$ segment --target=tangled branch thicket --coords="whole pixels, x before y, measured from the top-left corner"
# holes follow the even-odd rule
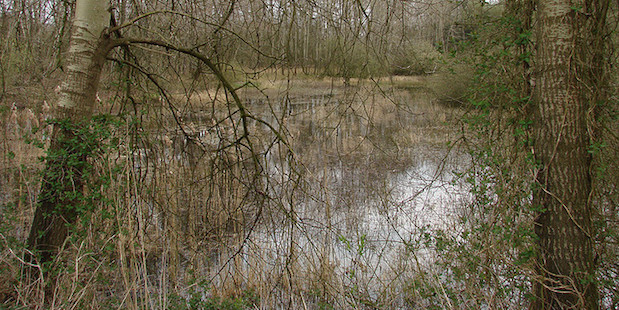
[[[116,48],[108,55],[98,95],[97,112],[76,146],[96,149],[87,162],[86,187],[75,190],[85,211],[51,265],[33,267],[57,281],[52,297],[44,295],[45,277],[31,284],[22,277],[29,262],[22,260],[29,227],[39,191],[40,175],[50,133],[51,116],[62,71],[73,7],[72,1],[1,1],[0,30],[0,114],[2,124],[0,174],[0,302],[8,307],[87,308],[229,309],[314,308],[318,309],[517,308],[527,302],[534,276],[531,189],[535,164],[530,156],[528,98],[519,97],[524,86],[521,64],[530,39],[499,4],[473,1],[255,1],[251,0],[171,1],[110,1],[114,22],[109,29]],[[595,151],[596,189],[592,198],[599,205],[597,226],[602,305],[617,306],[617,223],[616,200],[617,97],[612,97],[599,113],[608,116]]]

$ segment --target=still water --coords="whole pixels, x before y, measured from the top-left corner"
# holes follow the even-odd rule
[[[210,282],[217,286],[234,279],[235,284],[257,290],[264,303],[272,299],[272,305],[282,305],[282,299],[297,305],[317,299],[335,304],[361,298],[393,305],[402,302],[384,298],[399,298],[393,292],[402,291],[413,274],[433,259],[424,245],[424,231],[439,227],[446,230],[455,229],[454,220],[459,206],[467,197],[465,185],[451,173],[465,166],[466,156],[449,148],[449,142],[456,139],[458,135],[453,122],[458,111],[438,105],[428,96],[402,91],[390,98],[357,96],[352,100],[344,96],[322,94],[295,98],[263,99],[249,99],[246,103],[255,116],[269,123],[272,127],[253,122],[251,130],[267,132],[276,128],[288,138],[286,147],[270,147],[264,154],[265,181],[273,203],[259,213],[261,218],[243,232],[227,250],[219,251],[209,263]]]

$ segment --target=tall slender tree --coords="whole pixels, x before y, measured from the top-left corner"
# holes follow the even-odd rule
[[[110,21],[109,5],[107,0],[78,0],[76,3],[70,47],[67,56],[64,81],[61,87],[60,96],[54,111],[55,117],[62,125],[54,126],[47,160],[37,206],[27,242],[29,250],[26,259],[31,262],[37,262],[42,265],[51,261],[68,236],[70,226],[75,223],[79,214],[80,194],[83,184],[82,172],[86,158],[79,145],[80,138],[76,133],[79,128],[75,126],[90,118],[93,112],[96,100],[96,94],[102,66],[110,49],[109,38],[105,31]],[[33,277],[40,273],[32,272]]]
[[[533,98],[535,102],[534,115],[536,135],[534,149],[539,168],[536,178],[537,187],[534,193],[534,202],[540,209],[535,222],[539,248],[538,275],[534,290],[536,299],[531,305],[531,309],[599,309],[598,289],[596,284],[593,242],[592,214],[594,206],[591,200],[592,182],[591,167],[592,159],[589,148],[591,142],[590,117],[597,101],[602,99],[600,95],[604,82],[604,68],[597,65],[603,52],[602,27],[605,23],[609,0],[539,0],[537,14],[537,49],[534,66]]]

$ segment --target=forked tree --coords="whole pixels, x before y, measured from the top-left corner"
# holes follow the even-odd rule
[[[35,281],[42,274],[46,282],[46,296],[51,292],[53,279],[45,279],[51,274],[46,266],[52,261],[68,237],[72,226],[76,224],[81,214],[88,211],[83,205],[84,172],[88,162],[88,157],[92,151],[92,141],[85,141],[80,131],[88,128],[97,100],[97,92],[102,68],[111,50],[117,47],[129,48],[133,44],[149,45],[176,51],[198,60],[207,66],[230,94],[239,112],[243,134],[241,136],[250,152],[254,152],[248,133],[248,121],[251,116],[241,102],[233,86],[225,78],[223,74],[209,58],[193,49],[180,47],[164,41],[135,38],[122,38],[120,32],[123,28],[131,26],[134,22],[156,14],[174,14],[167,11],[143,14],[125,25],[117,26],[111,17],[111,9],[107,0],[77,0],[70,44],[67,56],[64,81],[60,90],[60,95],[54,113],[55,123],[49,148],[39,197],[27,243],[26,261],[30,263],[29,277]],[[257,159],[254,155],[255,171],[259,172]]]

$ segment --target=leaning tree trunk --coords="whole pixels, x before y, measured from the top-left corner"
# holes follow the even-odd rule
[[[538,278],[534,287],[535,299],[531,305],[531,309],[598,309],[598,291],[596,283],[593,249],[592,214],[593,205],[590,201],[592,186],[590,143],[589,116],[596,95],[594,90],[600,80],[593,76],[595,56],[601,54],[590,50],[601,47],[595,39],[600,35],[595,29],[604,18],[598,14],[598,5],[605,1],[591,0],[540,0],[537,13],[537,51],[534,67],[535,84],[533,94],[536,103],[534,117],[536,136],[534,148],[539,170],[536,178],[537,187],[534,193],[534,202],[540,209],[535,228],[539,241]]]
[[[69,227],[76,222],[80,209],[80,197],[83,183],[82,174],[86,159],[84,150],[80,148],[80,137],[75,131],[92,116],[101,69],[108,51],[108,37],[104,33],[110,19],[107,0],[77,0],[71,40],[65,64],[65,78],[60,91],[60,97],[54,112],[57,122],[54,126],[37,206],[27,242],[29,252],[26,256],[26,260],[43,266],[52,261],[69,234]],[[31,276],[36,277],[39,273],[31,269]]]

